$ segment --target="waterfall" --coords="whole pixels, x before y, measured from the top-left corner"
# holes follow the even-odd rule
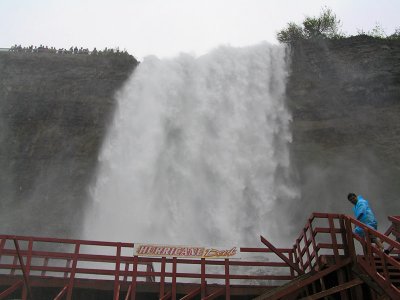
[[[99,158],[99,168],[96,180],[91,188],[92,202],[86,211],[84,238],[104,240],[173,244],[188,244],[221,246],[258,244],[260,234],[272,234],[281,216],[278,212],[280,205],[294,198],[294,190],[285,180],[290,167],[288,145],[291,140],[291,134],[289,129],[290,115],[285,106],[285,87],[288,71],[284,47],[264,43],[250,47],[236,48],[225,46],[199,57],[184,54],[172,59],[159,59],[155,57],[146,57],[116,96],[118,105]]]

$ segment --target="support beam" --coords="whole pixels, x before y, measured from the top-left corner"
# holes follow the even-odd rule
[[[389,280],[385,280],[382,276],[377,273],[372,271],[368,262],[367,263],[364,259],[360,258],[359,260],[358,258],[358,264],[364,271],[366,273],[384,290],[385,294],[389,295],[392,299],[400,299],[400,293],[397,288],[394,287]]]
[[[22,270],[25,286],[26,289],[28,294],[28,298],[32,300],[33,300],[33,296],[31,290],[28,279],[28,275],[26,271],[25,265],[21,254],[20,251],[19,244],[16,238],[13,239],[13,240],[17,252],[20,265]]]
[[[213,293],[204,298],[204,300],[211,300],[216,298],[224,294],[225,290],[225,288],[221,288],[219,289]]]
[[[279,299],[285,296],[287,296],[295,292],[300,290],[308,285],[321,278],[327,275],[340,269],[349,264],[350,264],[351,260],[349,259],[344,259],[339,263],[335,265],[329,267],[313,274],[312,273],[304,274],[285,285],[278,287],[275,291],[270,291],[254,299],[255,300],[261,300],[265,299],[272,300]]]
[[[160,300],[167,300],[171,298],[172,294],[172,292],[170,291],[168,292],[164,295],[161,297],[160,296]]]
[[[125,299],[125,300],[129,300],[132,289],[132,284],[130,284],[128,288],[127,293]]]
[[[201,287],[199,287],[192,291],[188,294],[181,298],[180,300],[187,300],[191,299],[196,296],[201,292]]]
[[[54,299],[55,300],[61,300],[66,293],[68,289],[68,285],[64,287],[60,292]]]
[[[274,246],[267,240],[262,236],[260,236],[261,240],[261,242],[265,245],[271,250],[279,257],[285,262],[299,274],[304,274],[304,272],[299,268],[284,255]]]
[[[0,293],[0,299],[4,299],[16,290],[22,286],[23,286],[23,281],[21,280],[12,285],[7,289],[4,291]]]
[[[329,289],[300,299],[301,300],[314,300],[318,299],[337,293],[345,290],[358,285],[362,284],[364,282],[359,278],[357,278],[351,281]]]

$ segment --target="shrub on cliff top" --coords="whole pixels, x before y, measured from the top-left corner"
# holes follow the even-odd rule
[[[366,33],[362,32],[362,33],[376,38],[385,39],[399,40],[400,38],[400,27],[396,28],[394,33],[390,35],[387,35],[384,30],[382,26],[378,23],[377,23],[374,28]],[[360,30],[358,33],[360,34]]]
[[[319,17],[306,17],[301,25],[292,22],[288,23],[286,28],[277,33],[277,40],[282,43],[292,44],[299,40],[316,39],[334,39],[347,37],[339,29],[341,26],[341,22],[332,11],[332,10],[324,6]],[[375,38],[381,39],[400,40],[400,27],[396,28],[394,33],[388,36],[381,25],[378,22],[373,29],[367,32],[359,28],[356,36],[369,36]]]
[[[396,28],[394,33],[387,38],[392,39],[400,40],[400,27]]]
[[[337,19],[336,15],[332,11],[331,9],[324,7],[319,17],[306,17],[301,26],[294,23],[293,22],[289,23],[287,27],[277,33],[277,38],[279,42],[287,43],[291,43],[297,40],[302,39],[331,38],[338,38],[343,36],[339,31],[341,21]]]

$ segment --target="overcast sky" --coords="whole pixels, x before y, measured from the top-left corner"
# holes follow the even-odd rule
[[[147,55],[155,55],[161,58],[174,56],[182,52],[200,55],[220,45],[245,46],[256,44],[265,41],[276,43],[276,33],[290,22],[301,23],[306,16],[319,16],[322,7],[326,6],[332,9],[342,23],[342,31],[347,34],[355,34],[360,30],[371,31],[378,23],[388,34],[392,34],[396,28],[400,28],[400,0],[332,0],[328,1],[316,0],[138,0],[0,0],[0,47],[9,47],[15,44],[38,46],[42,44],[59,48],[67,48],[74,46],[89,48],[119,47],[121,51],[125,49],[140,60]]]

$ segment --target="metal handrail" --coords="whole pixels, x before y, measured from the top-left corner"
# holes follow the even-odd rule
[[[251,281],[253,285],[266,286],[269,281],[280,281],[285,282],[295,277],[286,263],[264,260],[259,261],[251,258],[235,260],[229,259],[209,259],[153,257],[141,257],[134,254],[135,243],[124,243],[37,237],[0,235],[0,259],[0,272],[9,271],[9,276],[17,276],[14,271],[21,270],[21,264],[13,258],[20,255],[22,261],[26,261],[26,278],[35,278],[46,279],[57,278],[65,281],[65,283],[57,297],[65,295],[67,299],[71,299],[76,279],[91,279],[95,282],[100,278],[104,280],[114,281],[114,299],[119,293],[121,284],[129,284],[130,293],[135,293],[137,282],[145,282],[163,285],[169,282],[174,285],[186,280],[199,282],[204,290],[207,284],[214,282],[222,281],[227,285],[235,284],[239,286],[243,281],[248,285],[247,281]],[[272,253],[269,249],[261,248],[240,248],[240,253],[268,255]],[[262,272],[257,271],[249,274],[249,268],[269,268]],[[6,241],[16,241],[21,247],[17,250]],[[190,266],[199,266],[202,271],[193,271]],[[279,269],[278,274],[270,273],[271,268]],[[288,253],[291,249],[280,249],[283,253]],[[28,242],[31,246],[26,248]],[[26,284],[24,290],[29,288]],[[57,264],[51,264],[53,260]],[[225,293],[229,293],[228,287]]]
[[[119,297],[121,284],[129,285],[129,293],[135,294],[137,282],[146,282],[160,285],[160,298],[166,295],[164,285],[169,282],[176,293],[176,284],[189,280],[197,282],[203,295],[206,285],[214,281],[222,281],[225,287],[224,294],[230,294],[229,286],[236,282],[239,286],[242,281],[251,280],[253,285],[266,286],[265,281],[285,282],[310,271],[323,269],[327,258],[332,259],[338,266],[351,259],[352,263],[357,263],[376,281],[387,285],[391,284],[390,268],[400,269],[400,264],[396,257],[385,254],[372,244],[370,239],[362,239],[353,232],[352,226],[360,226],[368,236],[373,236],[382,240],[385,245],[394,249],[394,253],[400,253],[400,243],[347,215],[335,214],[313,213],[300,233],[292,248],[276,248],[264,238],[260,239],[268,248],[240,248],[240,253],[254,255],[259,255],[258,259],[223,259],[151,257],[142,257],[134,254],[135,243],[122,243],[54,238],[0,235],[0,258],[8,258],[0,262],[0,272],[9,271],[11,276],[16,276],[17,281],[9,290],[23,287],[24,293],[29,294],[29,278],[58,278],[64,280],[65,284],[58,295],[60,299],[64,294],[70,300],[76,279],[84,278],[98,280],[99,275],[103,280],[114,281],[114,300]],[[282,261],[264,260],[259,256],[276,254]],[[26,283],[21,287],[21,275],[15,275],[15,270],[22,270]],[[393,294],[400,292],[393,284],[390,288]],[[65,245],[62,250],[55,250],[50,245],[60,246]],[[270,273],[271,268],[276,268],[278,274]],[[249,268],[255,268],[257,272],[249,273]],[[19,247],[10,247],[12,240]],[[51,260],[58,261],[56,265],[49,264]],[[111,254],[101,250],[106,247]],[[198,266],[195,272],[190,266]],[[357,244],[362,246],[356,252]],[[343,284],[345,279],[338,279]],[[395,221],[400,219],[394,216]],[[86,246],[90,248],[83,251]]]

